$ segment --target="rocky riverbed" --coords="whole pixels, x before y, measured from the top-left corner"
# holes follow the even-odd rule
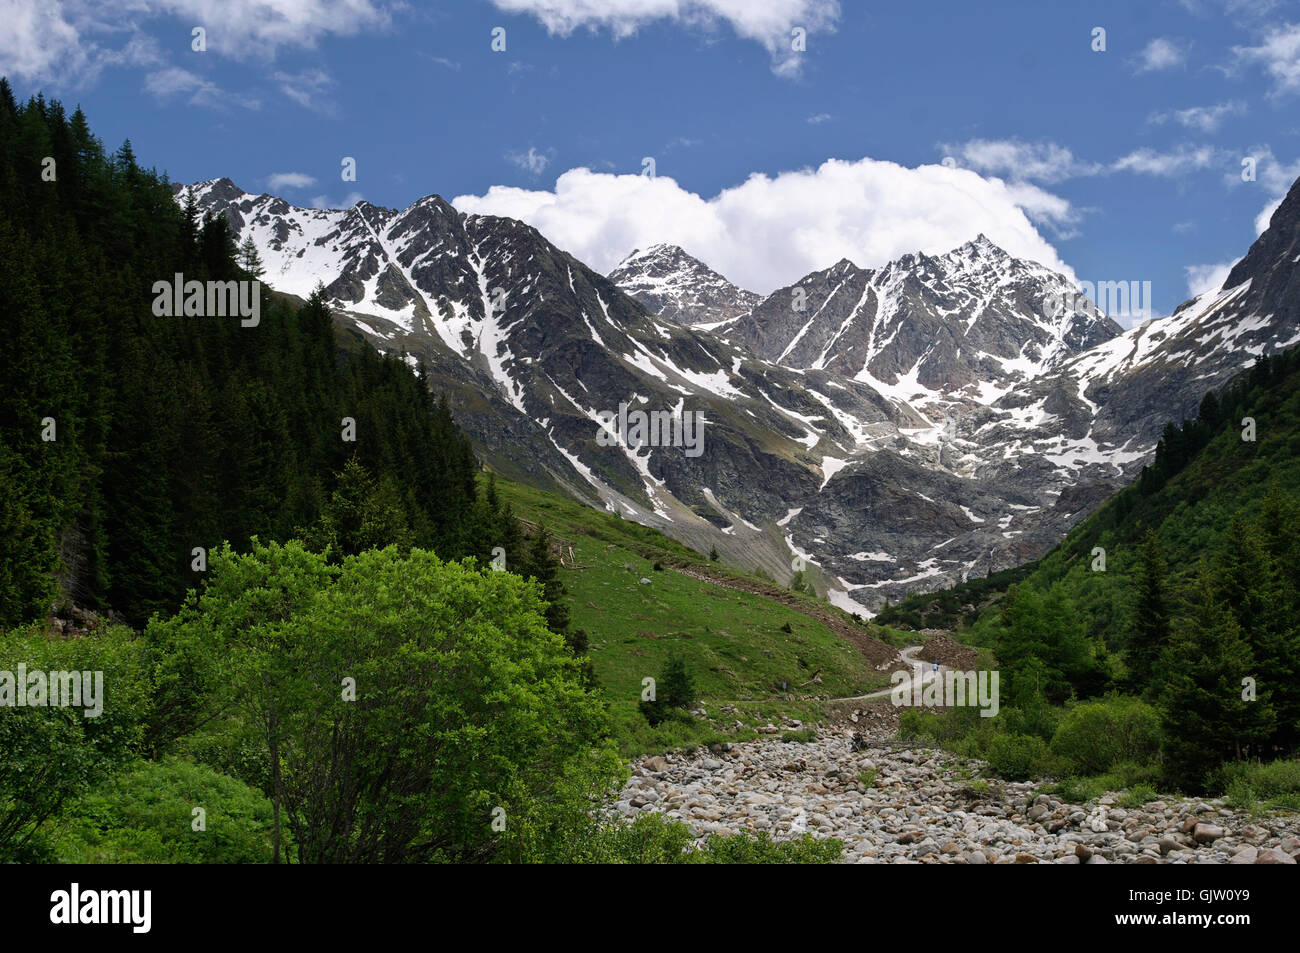
[[[846,863],[1268,863],[1295,864],[1300,856],[1300,815],[1280,812],[1261,818],[1227,808],[1221,800],[1170,799],[1124,808],[1115,793],[1081,804],[1064,803],[1059,797],[1036,793],[1040,784],[971,780],[982,764],[965,762],[940,751],[859,736],[857,751],[850,731],[824,733],[812,743],[788,743],[770,739],[640,759],[613,808],[626,818],[648,810],[687,822],[697,834],[765,831],[779,841],[806,833],[843,840]]]

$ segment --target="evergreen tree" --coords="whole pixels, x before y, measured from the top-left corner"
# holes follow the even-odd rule
[[[1268,689],[1259,691],[1255,700],[1243,699],[1243,680],[1259,676],[1255,659],[1232,613],[1214,597],[1208,574],[1203,572],[1196,585],[1190,616],[1175,627],[1171,642],[1158,664],[1159,698],[1165,721],[1165,751],[1168,776],[1185,790],[1201,789],[1209,772],[1224,761],[1255,753],[1274,728],[1275,720]]]
[[[529,543],[523,574],[536,580],[542,586],[542,597],[548,604],[545,614],[548,626],[554,632],[565,635],[570,623],[570,612],[564,600],[567,591],[559,577],[560,564],[551,551],[551,536],[544,524],[539,524]]]
[[[1134,582],[1134,614],[1127,655],[1130,683],[1134,692],[1141,694],[1151,693],[1151,681],[1155,664],[1169,641],[1171,620],[1168,587],[1168,571],[1162,544],[1154,531],[1149,531],[1138,552],[1138,564]]]
[[[239,246],[238,260],[239,266],[251,279],[259,279],[265,271],[256,245],[250,232]]]

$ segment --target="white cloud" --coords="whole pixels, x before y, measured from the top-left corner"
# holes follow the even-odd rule
[[[658,20],[669,20],[690,28],[710,30],[725,21],[739,37],[760,43],[771,54],[773,71],[784,76],[799,75],[803,54],[792,50],[792,30],[797,27],[806,30],[808,37],[833,30],[841,12],[838,0],[491,0],[502,12],[533,15],[553,34],[567,36],[579,28],[607,29],[617,38],[626,38],[645,25]]]
[[[287,173],[274,173],[268,177],[268,187],[274,192],[286,188],[305,188],[315,185],[317,180],[313,176],[303,173],[289,172]]]
[[[1077,159],[1069,149],[1052,142],[1031,143],[1018,140],[998,140],[976,139],[958,145],[948,144],[941,147],[959,161],[961,165],[985,173],[1003,176],[1014,181],[1040,181],[1050,183],[1075,177],[1095,175],[1104,169],[1101,165]]]
[[[347,209],[357,204],[363,197],[360,192],[351,192],[343,200],[335,201],[323,194],[311,198],[311,206],[316,209]]]
[[[83,84],[95,79],[102,67],[125,64],[159,66],[162,60],[155,41],[139,32],[144,20],[165,17],[173,21],[166,26],[173,31],[178,20],[184,31],[185,52],[189,53],[190,29],[204,27],[208,51],[240,59],[272,59],[280,48],[312,48],[326,35],[349,35],[386,28],[399,4],[382,4],[369,0],[130,0],[0,0],[0,73],[37,83],[60,82]]]
[[[313,48],[320,39],[330,35],[349,36],[366,31],[385,29],[391,23],[391,11],[398,5],[362,0],[136,0],[134,8],[146,15],[168,15],[206,30],[208,50],[237,59],[272,58],[280,48]],[[95,0],[100,4],[111,8],[120,5],[110,0]]]
[[[88,51],[79,30],[66,16],[61,3],[36,0],[5,0],[0,9],[5,26],[0,32],[0,74],[40,82],[66,72],[76,73],[85,69]]]
[[[818,125],[830,121],[833,117],[828,113],[818,113],[809,116],[805,121],[809,124]]]
[[[1139,55],[1137,73],[1163,70],[1181,65],[1186,60],[1187,50],[1183,45],[1174,40],[1162,37],[1151,40],[1144,48]]]
[[[459,71],[461,67],[460,63],[445,57],[431,55],[423,52],[419,52],[420,56],[448,69],[455,71]]]
[[[1247,110],[1246,103],[1239,101],[1232,101],[1210,106],[1196,107],[1153,114],[1148,121],[1154,124],[1163,124],[1172,120],[1186,127],[1207,133],[1216,131],[1223,119],[1229,116],[1244,114]]]
[[[35,84],[60,83],[81,87],[94,81],[105,67],[128,65],[157,68],[164,60],[156,40],[129,24],[107,21],[101,8],[106,4],[72,0],[0,0],[0,74],[29,81]],[[125,33],[127,39],[113,48],[103,47],[94,37],[111,31],[119,38]]]
[[[1283,200],[1284,196],[1281,196],[1271,201],[1264,207],[1256,218],[1254,224],[1257,236],[1263,234],[1268,228],[1273,215],[1281,204]]]
[[[550,155],[538,152],[535,148],[530,146],[526,153],[509,153],[506,157],[511,163],[534,176],[540,175],[549,163]]]
[[[1208,291],[1218,290],[1223,284],[1236,261],[1226,263],[1186,266],[1187,284],[1189,297],[1196,297]]]
[[[1213,147],[1182,145],[1169,152],[1161,152],[1148,148],[1139,149],[1115,161],[1111,166],[1112,170],[1159,176],[1175,177],[1207,167],[1221,160],[1218,152]]]
[[[1256,159],[1255,171],[1256,175],[1255,183],[1242,182],[1240,170],[1225,174],[1224,181],[1230,188],[1262,186],[1269,200],[1255,220],[1256,233],[1261,234],[1266,230],[1272,215],[1300,175],[1300,158],[1288,164],[1277,159],[1269,145],[1252,146],[1245,154]]]
[[[682,245],[740,285],[765,294],[846,257],[863,267],[877,266],[908,252],[943,253],[983,233],[1012,254],[1073,274],[1035,227],[1031,217],[1047,220],[1067,214],[1069,205],[1032,186],[1013,187],[967,170],[928,165],[912,168],[867,158],[856,161],[829,160],[818,167],[769,176],[758,173],[708,199],[685,189],[668,176],[616,175],[576,167],[560,175],[553,191],[494,186],[484,195],[458,195],[452,202],[460,211],[514,217],[533,225],[555,244],[605,273],[633,249],[661,242]]]
[[[1240,59],[1261,65],[1273,81],[1273,95],[1300,94],[1300,24],[1290,24],[1274,29],[1266,34],[1262,44],[1252,47],[1233,47],[1234,52]]]
[[[167,67],[150,73],[145,77],[144,90],[162,102],[175,98],[184,97],[189,105],[220,109],[236,105],[256,110],[260,104],[258,100],[229,93],[223,90],[214,83],[190,71],[174,67]]]
[[[1179,0],[1180,4],[1191,13],[1203,16],[1220,12],[1234,18],[1249,18],[1256,19],[1269,15],[1279,4],[1282,0]]]
[[[326,115],[331,115],[334,111],[333,103],[322,98],[334,84],[334,80],[320,69],[308,69],[295,73],[275,72],[272,78],[287,97],[305,108]]]

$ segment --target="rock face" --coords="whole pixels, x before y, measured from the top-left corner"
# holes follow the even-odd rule
[[[1223,289],[1188,303],[1173,316],[1126,331],[1077,296],[1067,277],[1010,256],[982,236],[940,257],[912,254],[874,270],[843,261],[757,301],[676,247],[662,245],[634,253],[606,279],[545,240],[535,229],[511,219],[462,215],[436,195],[397,211],[361,202],[347,210],[302,209],[220,179],[179,189],[176,199],[228,217],[240,239],[253,237],[273,288],[305,298],[319,282],[340,326],[423,368],[490,466],[508,477],[561,492],[662,530],[703,553],[714,546],[729,564],[759,568],[784,583],[801,564],[817,587],[841,607],[864,613],[917,589],[933,589],[1037,558],[1147,462],[1166,423],[1194,414],[1202,396],[1266,354],[1300,342],[1300,189],[1294,189]],[[672,427],[702,415],[704,439],[693,449],[676,436],[605,440],[619,408],[659,413]]]
[[[739,288],[676,245],[659,244],[635,250],[607,275],[620,289],[658,316],[686,325],[712,324],[733,318],[750,310],[759,302],[761,296]]]
[[[1077,805],[1036,791],[1036,784],[968,780],[969,773],[983,768],[980,762],[963,763],[947,754],[876,738],[856,752],[849,735],[833,734],[803,745],[767,740],[738,744],[692,756],[680,752],[634,762],[632,778],[610,806],[613,815],[626,818],[651,810],[688,823],[697,835],[765,831],[778,841],[805,834],[841,839],[846,863],[1088,863],[1295,863],[1300,853],[1300,817],[1290,813],[1260,820],[1225,808],[1220,801],[1155,801],[1136,808],[1118,807],[1115,794]],[[1183,833],[1189,821],[1197,835]]]

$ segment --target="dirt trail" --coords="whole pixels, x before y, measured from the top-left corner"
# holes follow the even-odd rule
[[[941,664],[936,671],[932,664],[924,663],[916,657],[916,653],[923,649],[923,645],[913,645],[901,651],[900,656],[910,670],[910,688],[914,691],[920,690],[940,677],[949,667]],[[862,695],[831,699],[827,702],[859,701],[879,698],[890,697],[899,686],[892,685],[888,688]]]

